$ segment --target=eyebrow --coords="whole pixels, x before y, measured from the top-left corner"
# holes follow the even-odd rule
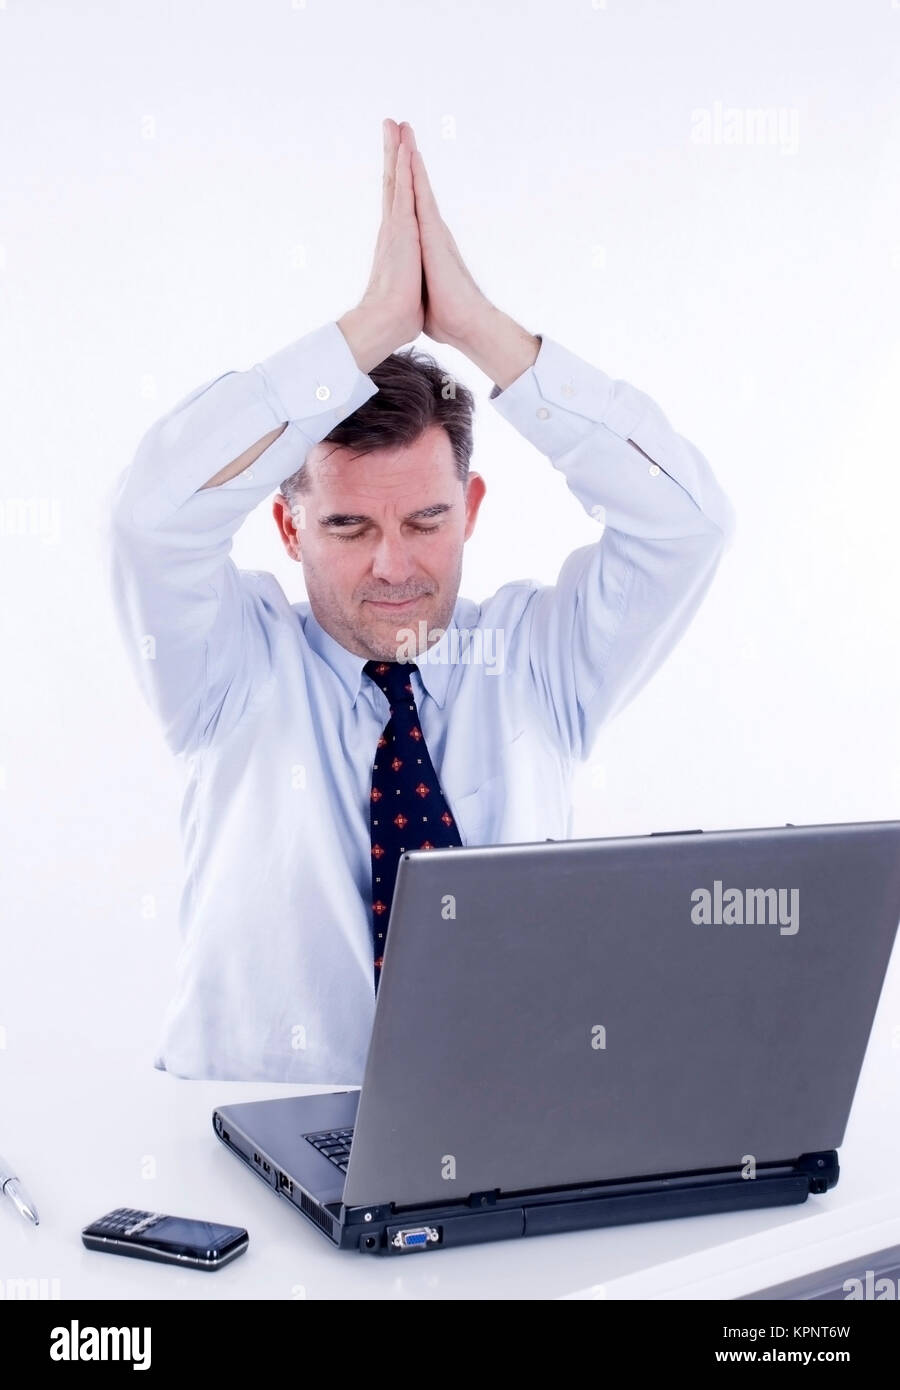
[[[334,529],[354,525],[360,525],[373,521],[371,517],[363,515],[339,513],[331,513],[319,518],[319,525],[325,528]],[[452,510],[452,504],[446,503],[436,503],[408,514],[401,519],[405,522],[426,519],[442,515]]]

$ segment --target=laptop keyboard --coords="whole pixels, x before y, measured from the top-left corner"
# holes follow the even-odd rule
[[[304,1136],[315,1148],[339,1168],[343,1173],[347,1172],[348,1163],[353,1132],[353,1127],[330,1131],[309,1134]]]

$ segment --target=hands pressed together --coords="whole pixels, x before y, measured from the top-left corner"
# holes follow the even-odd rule
[[[403,344],[412,341],[421,333],[464,352],[503,388],[535,361],[540,341],[495,308],[475,283],[438,208],[411,125],[387,119],[383,122],[384,150],[382,217],[369,282],[360,303],[338,321],[362,370],[367,371]]]

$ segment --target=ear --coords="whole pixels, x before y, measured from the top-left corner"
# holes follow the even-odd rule
[[[469,539],[474,529],[480,506],[486,492],[486,485],[482,476],[476,472],[470,471],[467,478],[465,498],[466,506],[466,527],[464,535],[464,541]]]
[[[288,500],[279,492],[273,502],[273,515],[283,544],[291,559],[302,563],[301,544],[300,538],[305,519],[305,510],[302,504],[298,504],[292,509]]]

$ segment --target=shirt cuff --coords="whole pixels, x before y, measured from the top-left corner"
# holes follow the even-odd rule
[[[288,427],[249,469],[220,485],[219,491],[263,497],[299,467],[298,452],[306,454],[378,391],[375,382],[360,369],[336,320],[311,331],[254,366],[249,380],[255,383],[256,410],[266,417],[263,424],[240,420],[241,430],[260,437],[278,423],[288,422]],[[230,447],[235,456],[241,451],[236,440]]]
[[[534,364],[502,392],[491,393],[491,405],[563,473],[571,491],[591,515],[635,536],[660,538],[691,535],[714,526],[727,538],[734,532],[734,511],[701,452],[675,432],[653,399],[624,380],[615,379],[545,336]]]
[[[489,396],[494,408],[543,453],[553,461],[567,453],[591,434],[598,424],[602,424],[624,440],[633,436],[645,412],[645,406],[638,392],[615,391],[613,379],[596,366],[585,361],[546,335],[541,336],[541,347],[534,363],[502,393],[496,385]]]
[[[334,427],[366,402],[378,389],[370,377],[360,369],[343,334],[335,320],[309,333],[255,365],[271,404],[281,420],[297,423],[311,443],[320,443]]]

